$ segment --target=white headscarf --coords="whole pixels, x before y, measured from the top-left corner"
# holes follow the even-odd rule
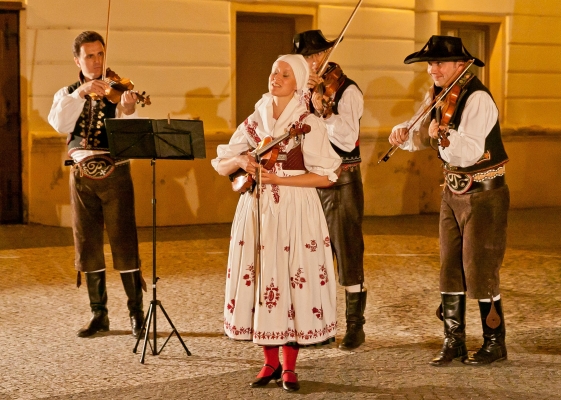
[[[283,61],[289,64],[293,71],[296,80],[297,86],[297,92],[299,98],[302,95],[304,90],[307,89],[307,85],[309,74],[309,68],[308,64],[302,55],[298,54],[289,54],[280,56],[273,64],[272,68],[273,72],[279,61]]]

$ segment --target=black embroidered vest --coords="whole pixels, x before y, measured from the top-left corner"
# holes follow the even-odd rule
[[[356,143],[355,147],[352,151],[348,152],[341,149],[339,147],[332,143],[331,144],[333,148],[336,152],[342,159],[342,164],[360,163],[361,159],[359,143],[360,139],[360,133],[359,138]],[[346,76],[344,82],[340,88],[336,92],[334,100],[333,113],[338,115],[338,103],[347,87],[354,85],[360,90],[359,86],[353,81]],[[310,110],[313,114],[314,110],[313,105],[310,100]]]
[[[102,100],[94,101],[87,96],[82,112],[77,121],[73,132],[69,134],[67,141],[69,156],[76,150],[96,150],[109,151],[108,138],[104,122],[105,118],[114,118],[116,114],[116,109],[117,105],[110,102],[104,98]],[[78,81],[67,88],[70,94],[74,92],[83,82]]]
[[[509,160],[501,138],[501,133],[498,118],[495,124],[491,131],[487,136],[485,142],[484,152],[481,158],[474,165],[464,168],[451,165],[445,162],[443,166],[446,171],[462,173],[470,173],[487,170],[505,164]],[[460,94],[455,111],[451,119],[451,128],[456,130],[461,121],[461,116],[466,104],[467,100],[472,93],[479,90],[484,91],[492,97],[490,92],[477,77],[473,77]]]

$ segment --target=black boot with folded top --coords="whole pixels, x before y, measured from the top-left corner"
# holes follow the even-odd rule
[[[442,348],[429,364],[433,366],[444,366],[449,364],[455,359],[462,361],[466,358],[468,353],[465,341],[465,331],[466,325],[465,321],[466,303],[466,298],[465,294],[458,295],[446,294],[442,294],[442,298],[441,309],[439,317],[444,321],[444,332],[445,336]]]
[[[365,342],[365,333],[363,329],[365,322],[364,313],[366,305],[367,291],[363,290],[362,292],[353,293],[345,291],[346,299],[346,333],[339,347],[342,350],[352,350],[358,348],[361,344]]]
[[[482,323],[484,343],[480,349],[462,362],[467,365],[480,366],[507,359],[507,351],[505,341],[506,332],[502,307],[501,298],[500,300],[489,302],[479,302],[480,314]]]
[[[109,323],[107,306],[106,275],[105,271],[98,271],[100,272],[85,273],[88,293],[90,301],[90,305],[92,312],[92,317],[86,325],[77,332],[77,336],[82,338],[91,336],[99,332],[104,332],[109,330]]]

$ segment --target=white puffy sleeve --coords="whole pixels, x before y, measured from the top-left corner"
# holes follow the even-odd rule
[[[420,118],[425,110],[430,104],[432,100],[432,95],[429,90],[425,96],[419,108],[415,114],[410,120],[395,126],[392,130],[393,131],[399,128],[406,128],[410,127],[408,139],[403,144],[399,146],[402,150],[411,151],[416,151],[424,149],[430,146],[430,138],[428,134],[428,129],[430,122],[430,112],[424,118]]]
[[[355,147],[356,143],[359,138],[360,122],[363,113],[364,103],[363,96],[358,87],[354,85],[350,85],[345,90],[337,106],[338,114],[333,114],[328,118],[324,120],[327,127],[328,134],[331,141],[338,147],[348,152],[352,151]]]
[[[330,181],[336,182],[338,177],[335,172],[341,164],[341,157],[335,151],[331,145],[325,125],[322,120],[311,114],[305,118],[303,122],[311,126],[311,130],[304,138],[302,142],[302,150],[304,158],[304,163],[307,170],[321,176],[327,176]]]
[[[78,91],[75,91],[71,94],[69,94],[68,88],[64,87],[55,93],[52,106],[48,117],[48,121],[53,128],[58,132],[62,134],[67,134],[73,132],[77,120],[82,112],[86,100],[81,98],[78,93]]]
[[[498,119],[498,110],[493,100],[489,94],[483,91],[475,91],[468,98],[464,109],[461,116],[461,121],[457,130],[450,130],[449,133],[450,146],[444,149],[440,148],[440,153],[443,159],[453,165],[461,167],[467,167],[475,164],[484,153],[485,141]]]
[[[238,127],[230,139],[229,143],[224,145],[219,145],[217,148],[217,157],[211,160],[212,167],[216,169],[218,164],[222,159],[226,159],[234,157],[252,148],[249,142],[247,137],[244,133],[244,126],[242,122]]]

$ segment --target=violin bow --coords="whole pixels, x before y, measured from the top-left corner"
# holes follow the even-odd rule
[[[317,75],[321,77],[325,72],[327,68],[328,62],[331,55],[337,46],[338,46],[342,39],[344,34],[348,28],[351,22],[363,1],[364,0],[359,0],[352,13],[340,34],[336,40],[334,45],[327,51],[325,56],[322,60],[320,64],[320,68],[318,70]]]
[[[439,95],[435,97],[418,118],[416,118],[414,122],[410,124],[405,133],[408,133],[417,123],[421,119],[425,118],[438,104],[450,91],[459,80],[466,74],[469,69],[473,64],[475,60],[473,58],[464,69],[452,83],[445,88]],[[396,152],[399,147],[398,145],[393,145],[384,155],[383,157],[378,160],[378,164],[383,161],[385,162]]]
[[[106,28],[105,47],[105,51],[103,64],[102,69],[102,80],[105,81],[106,77],[107,53],[108,47],[109,32],[110,20],[111,0],[108,0],[108,10]]]
[[[254,254],[254,260],[255,282],[256,287],[255,292],[256,299],[258,304],[262,306],[262,278],[261,235],[261,206],[260,202],[261,180],[261,174],[262,168],[258,154],[256,160],[258,164],[258,169],[255,178],[254,196],[256,203],[254,213],[256,213],[256,217],[254,219],[255,223]]]

